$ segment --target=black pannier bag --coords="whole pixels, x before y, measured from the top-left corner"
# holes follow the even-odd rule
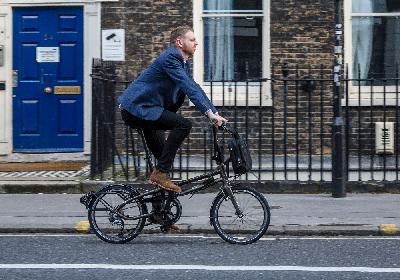
[[[233,169],[235,174],[243,174],[249,172],[252,168],[252,161],[251,157],[250,152],[245,141],[240,136],[236,131],[232,131],[232,138],[228,141],[228,146],[230,153],[230,161],[231,159]]]

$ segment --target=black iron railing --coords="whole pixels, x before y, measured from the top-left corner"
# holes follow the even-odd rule
[[[346,145],[345,150],[347,166],[347,180],[354,181],[399,181],[400,170],[399,165],[399,150],[400,146],[399,135],[399,125],[400,121],[399,117],[399,75],[397,70],[391,78],[371,79],[362,79],[359,71],[355,76],[359,76],[356,78],[350,78],[347,70],[345,74],[344,85],[345,97],[343,102],[345,106],[343,111],[345,122],[345,131]]]
[[[399,181],[399,143],[398,139],[399,117],[399,80],[398,75],[390,81],[390,86],[385,86],[385,80],[376,80],[350,79],[346,74],[342,79],[338,98],[342,100],[342,114],[345,137],[343,147],[332,146],[333,102],[335,95],[333,73],[331,69],[321,66],[317,69],[291,69],[286,65],[278,69],[272,68],[271,78],[240,81],[210,81],[205,89],[221,114],[229,119],[231,123],[246,139],[251,149],[253,160],[253,172],[239,178],[258,182],[277,181],[318,182],[332,182],[332,150],[341,148],[345,153],[344,165],[347,181]],[[93,82],[92,177],[100,176],[120,180],[136,180],[145,178],[149,173],[144,158],[144,150],[136,132],[124,126],[121,121],[117,121],[116,87],[125,87],[128,83],[115,81],[115,69],[110,65],[98,62],[94,66],[92,78]],[[206,120],[196,117],[191,133],[178,152],[174,163],[173,176],[177,179],[184,179],[213,169],[211,139]],[[381,149],[377,151],[376,122],[383,123],[383,137],[380,141]],[[185,109],[185,115],[191,110]],[[222,144],[226,140],[223,136]]]
[[[114,171],[115,168],[114,159],[117,150],[115,143],[115,97],[115,88],[116,80],[115,65],[110,62],[105,62],[99,59],[93,59],[92,70],[92,104],[91,149],[91,177],[99,173],[102,179],[104,173],[111,165]]]

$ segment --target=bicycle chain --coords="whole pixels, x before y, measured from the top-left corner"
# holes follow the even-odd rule
[[[157,220],[156,224],[157,223],[160,224],[162,232],[164,227],[173,224],[179,220],[182,210],[181,204],[177,198],[177,196],[173,196],[171,201],[170,204],[171,204],[168,210],[165,209],[166,213],[160,213],[162,217],[161,216],[161,220]],[[161,204],[166,202],[170,193],[161,189],[159,189],[160,191],[153,194],[153,198],[157,198],[159,196],[162,198],[159,200]],[[151,188],[143,188],[135,186],[129,185],[125,185],[127,186],[131,189],[139,192],[140,196],[148,192],[150,192],[157,189],[157,187]],[[175,207],[174,206],[177,208],[176,213],[171,212],[171,208]],[[149,223],[148,225],[152,224],[153,223]],[[154,212],[154,208],[153,211],[151,212]]]

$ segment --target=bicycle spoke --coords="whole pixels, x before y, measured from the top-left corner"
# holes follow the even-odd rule
[[[132,201],[120,208],[120,205],[131,199],[132,195],[131,189],[120,185],[111,185],[102,190],[102,197],[97,197],[89,211],[89,221],[97,236],[106,242],[117,243],[122,243],[127,242],[136,237],[144,225],[146,218],[128,219],[127,218],[143,216],[143,206],[136,201]]]
[[[220,198],[215,201],[212,208],[213,217],[212,218],[212,223],[216,231],[223,239],[231,243],[235,243],[246,244],[251,243],[259,239],[267,229],[269,224],[269,207],[264,197],[251,188],[245,187],[241,188],[232,189],[237,204],[242,215],[238,215],[234,203],[223,194]]]

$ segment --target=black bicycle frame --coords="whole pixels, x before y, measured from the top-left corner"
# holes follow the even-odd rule
[[[151,190],[139,195],[133,197],[125,201],[121,204],[115,209],[109,209],[116,213],[126,205],[134,201],[141,201],[146,203],[155,201],[153,197],[148,197],[155,195],[159,193],[169,193],[168,200],[171,200],[177,197],[184,196],[189,194],[193,194],[200,191],[211,187],[216,184],[224,181],[224,178],[219,178],[215,179],[214,176],[220,174],[222,177],[224,173],[224,166],[218,166],[216,170],[184,181],[178,182],[179,187],[180,186],[191,183],[198,182],[205,179],[200,186],[193,187],[180,193],[176,193],[159,189]],[[127,220],[134,220],[142,218],[151,216],[153,214],[149,214],[133,217],[127,217],[120,213],[119,214],[121,217]],[[166,206],[169,202],[167,201]]]
[[[166,205],[175,198],[177,197],[195,193],[213,186],[218,183],[223,182],[223,186],[219,188],[230,197],[236,210],[238,215],[240,215],[241,211],[234,196],[230,186],[227,182],[228,177],[225,164],[228,164],[229,159],[224,162],[224,156],[222,150],[218,144],[217,131],[216,127],[212,125],[213,137],[213,141],[214,153],[212,159],[216,161],[217,165],[216,170],[185,180],[177,182],[178,187],[188,184],[198,182],[204,179],[207,179],[199,186],[191,188],[180,193],[176,193],[159,189],[151,190],[139,195],[133,197],[127,200],[116,208],[112,210],[110,209],[113,213],[117,212],[126,205],[137,200],[146,203],[153,202],[155,198],[149,196],[164,192],[169,193]],[[148,165],[151,172],[153,171],[154,167],[142,129],[138,129],[138,132],[142,139]],[[154,214],[149,214],[133,217],[127,217],[122,213],[117,213],[123,218],[127,220],[134,220],[151,216]],[[231,133],[229,129],[223,126],[222,129]],[[214,179],[215,175],[220,175],[220,178]]]

